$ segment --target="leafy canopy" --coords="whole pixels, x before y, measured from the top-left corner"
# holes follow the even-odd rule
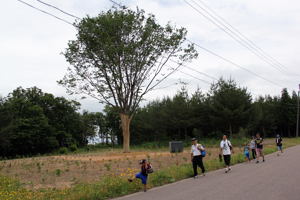
[[[173,73],[185,62],[197,57],[197,53],[192,44],[185,44],[187,31],[183,28],[178,28],[174,27],[169,23],[164,26],[160,26],[153,15],[146,15],[144,11],[138,9],[135,11],[123,8],[118,9],[114,8],[95,17],[88,16],[75,24],[78,30],[77,39],[70,41],[64,55],[72,67],[68,68],[68,72],[59,83],[65,87],[70,94],[85,94],[97,99],[102,103],[118,108],[120,112],[127,114],[132,114],[136,109],[145,94],[152,90],[160,83]],[[166,67],[166,63],[172,59],[176,65]]]

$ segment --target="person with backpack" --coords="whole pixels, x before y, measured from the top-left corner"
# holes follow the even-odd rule
[[[219,154],[220,156],[223,155],[223,158],[226,166],[225,173],[227,173],[231,170],[230,163],[231,159],[231,155],[233,152],[233,147],[231,143],[227,138],[227,135],[223,135],[223,138],[221,142],[220,143],[220,154]]]
[[[256,149],[255,136],[252,136],[252,140],[250,142],[250,147],[252,154],[252,158],[253,160],[256,159]]]
[[[191,155],[191,160],[193,167],[194,174],[194,178],[198,178],[198,174],[197,167],[200,167],[202,171],[202,176],[205,176],[205,169],[203,163],[203,157],[205,157],[206,153],[205,149],[203,145],[199,144],[198,143],[196,138],[192,138]]]
[[[141,179],[141,181],[144,186],[144,192],[148,191],[147,190],[147,184],[148,174],[153,173],[153,169],[151,164],[149,162],[148,163],[146,159],[143,159],[139,161],[140,167],[141,165],[141,171],[135,175],[136,180],[137,179]],[[129,182],[133,182],[133,179],[128,179]]]
[[[263,158],[263,162],[265,162],[265,160],[263,150],[263,139],[258,132],[256,135],[255,144],[256,142],[256,149],[257,159],[256,163],[259,163],[259,158],[261,157]]]
[[[282,144],[282,139],[280,135],[278,134],[277,133],[276,140],[276,145],[278,150],[277,155],[278,157],[280,154],[280,152],[283,153]]]

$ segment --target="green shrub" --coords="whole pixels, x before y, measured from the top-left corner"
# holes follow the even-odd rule
[[[69,150],[72,152],[78,151],[76,150],[78,149],[76,144],[73,144],[69,146]]]
[[[68,148],[64,147],[60,147],[62,148],[59,148],[58,152],[60,153],[58,154],[67,154],[68,152]]]
[[[60,169],[56,169],[55,172],[56,176],[60,176],[61,174],[61,170]]]

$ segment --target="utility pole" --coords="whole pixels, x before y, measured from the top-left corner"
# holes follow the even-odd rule
[[[300,94],[300,83],[299,85],[298,91],[297,102],[297,118],[296,133],[296,137],[299,137],[299,100],[300,96],[299,98]]]

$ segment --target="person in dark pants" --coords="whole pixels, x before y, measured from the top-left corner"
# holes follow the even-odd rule
[[[231,142],[228,140],[226,135],[224,135],[222,141],[220,143],[220,155],[223,155],[224,161],[226,166],[225,173],[226,173],[231,170],[230,164],[231,158],[231,153],[233,153],[233,148]]]
[[[194,138],[192,139],[191,154],[191,159],[193,166],[194,174],[194,178],[197,178],[198,176],[197,166],[198,167],[200,167],[202,171],[202,176],[205,176],[205,169],[203,163],[203,157],[201,153],[201,151],[204,151],[204,147],[200,144],[199,145],[196,138]]]

